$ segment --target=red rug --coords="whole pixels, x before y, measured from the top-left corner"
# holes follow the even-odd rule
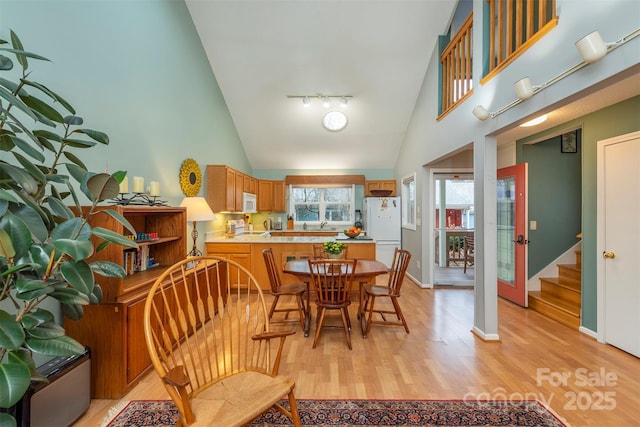
[[[310,400],[298,399],[298,407],[303,426],[448,426],[464,427],[487,426],[498,426],[527,427],[532,426],[567,427],[560,419],[538,401],[478,401],[440,400]],[[171,401],[131,401],[110,421],[102,425],[106,427],[154,427],[175,426],[178,419],[178,411]],[[280,426],[291,425],[290,420],[273,409],[253,421],[250,426]],[[289,406],[284,401],[283,406]]]

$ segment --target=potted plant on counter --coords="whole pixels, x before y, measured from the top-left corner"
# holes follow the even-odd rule
[[[36,372],[33,353],[51,356],[68,356],[84,353],[84,346],[67,336],[50,311],[41,307],[43,300],[54,299],[60,303],[63,314],[74,319],[82,317],[84,304],[100,302],[102,293],[95,276],[124,277],[124,270],[120,265],[103,261],[87,262],[89,257],[111,243],[137,248],[136,243],[110,230],[90,226],[88,220],[99,202],[116,197],[125,172],[110,174],[89,172],[74,151],[109,143],[108,136],[102,132],[82,127],[83,121],[67,101],[44,85],[32,80],[28,68],[30,60],[48,60],[38,55],[25,51],[17,35],[11,31],[11,44],[0,39],[0,72],[18,76],[14,81],[0,77],[0,149],[5,152],[0,161],[0,412],[0,425],[16,426],[16,421],[6,410],[18,402],[29,388],[31,381],[47,381]],[[110,215],[135,234],[133,227],[117,212],[107,209],[98,214]],[[90,206],[82,210],[76,187],[87,197]],[[21,69],[14,71],[14,58]]]

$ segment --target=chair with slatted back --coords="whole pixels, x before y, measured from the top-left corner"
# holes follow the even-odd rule
[[[393,325],[399,325],[404,326],[406,333],[410,332],[406,321],[402,313],[398,300],[401,294],[401,289],[405,275],[412,254],[409,251],[396,248],[394,254],[391,268],[389,274],[387,285],[379,285],[370,283],[364,284],[361,288],[361,297],[362,305],[359,309],[359,315],[363,337],[367,337],[372,324]],[[385,306],[376,309],[375,304],[377,298],[388,298],[393,306],[393,310]],[[386,314],[395,316],[396,320],[386,319]],[[381,320],[373,318],[374,313],[380,314]]]
[[[316,293],[317,316],[316,323],[316,331],[312,348],[316,348],[320,333],[323,328],[343,328],[348,347],[352,349],[350,333],[351,325],[348,310],[351,300],[351,292],[357,260],[333,259],[312,259],[308,260],[312,286]],[[342,322],[342,326],[324,325],[325,316],[328,310],[336,310],[340,311]]]
[[[179,426],[243,426],[273,407],[292,419],[294,425],[301,426],[294,394],[295,383],[292,378],[277,374],[286,337],[296,331],[271,332],[267,308],[262,291],[249,271],[234,261],[212,256],[202,256],[187,259],[171,266],[157,279],[151,288],[145,304],[144,319],[145,338],[152,364],[180,413]],[[278,403],[286,397],[289,408]]]
[[[473,236],[464,236],[464,263],[463,272],[466,273],[467,267],[474,264],[475,247],[474,238]]]
[[[269,279],[273,300],[269,312],[269,318],[272,323],[281,322],[291,322],[289,321],[299,322],[304,331],[305,326],[305,320],[308,308],[305,307],[303,296],[307,288],[304,283],[283,284],[281,278],[277,264],[271,248],[263,249],[263,256]],[[286,296],[294,297],[296,303],[296,307],[277,307],[281,297],[288,297]],[[274,313],[284,313],[284,319],[274,319]],[[290,312],[298,312],[298,318],[289,318]]]

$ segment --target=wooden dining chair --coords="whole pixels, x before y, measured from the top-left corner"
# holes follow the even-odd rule
[[[312,348],[316,347],[322,328],[333,329],[342,327],[331,325],[324,325],[325,316],[328,310],[338,310],[341,315],[342,323],[348,348],[352,349],[350,333],[351,325],[348,308],[351,303],[351,291],[357,260],[323,259],[312,259],[308,260],[312,286],[316,293],[317,316],[316,321],[316,331]]]
[[[474,264],[474,257],[475,245],[473,236],[464,236],[464,263],[463,272],[466,273],[467,267]]]
[[[359,315],[363,337],[367,337],[372,324],[393,325],[403,325],[406,333],[410,332],[406,321],[402,313],[398,300],[401,294],[401,289],[406,271],[408,267],[411,256],[409,251],[396,248],[395,250],[387,284],[381,285],[370,283],[363,284],[361,288],[361,297],[362,305],[360,309]],[[387,307],[379,308],[375,307],[376,298],[389,298],[394,310],[392,310]],[[395,315],[395,320],[387,319],[384,314]],[[380,314],[382,320],[374,319],[373,314],[375,313]]]
[[[277,264],[271,248],[263,249],[263,256],[268,274],[273,301],[269,310],[269,318],[272,323],[281,322],[299,322],[304,331],[305,319],[309,310],[305,306],[303,296],[307,289],[306,284],[302,283],[283,284],[281,278]],[[288,296],[294,297],[296,303],[296,307],[277,307],[281,297],[286,297]],[[284,319],[273,319],[274,313],[284,313]],[[289,318],[290,312],[298,312],[298,318]]]
[[[294,395],[295,382],[292,378],[278,374],[285,338],[296,331],[272,331],[263,294],[251,273],[241,265],[233,261],[212,256],[200,256],[181,261],[168,268],[153,284],[146,300],[143,319],[146,343],[153,366],[181,415],[177,426],[243,426],[272,407],[289,417],[296,426],[301,424]],[[290,410],[280,404],[283,398],[288,399]]]

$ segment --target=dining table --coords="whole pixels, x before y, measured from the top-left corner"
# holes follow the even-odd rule
[[[305,311],[306,313],[304,325],[304,336],[308,338],[309,334],[311,320],[310,301],[310,293],[311,273],[309,263],[309,259],[295,259],[287,261],[283,268],[284,273],[293,275],[300,281],[306,284],[306,304]],[[371,282],[379,275],[389,273],[385,264],[379,261],[371,259],[357,259],[354,275],[354,282],[358,283],[360,287],[359,292],[359,305],[358,312],[360,315],[362,300],[362,294],[363,284]]]

